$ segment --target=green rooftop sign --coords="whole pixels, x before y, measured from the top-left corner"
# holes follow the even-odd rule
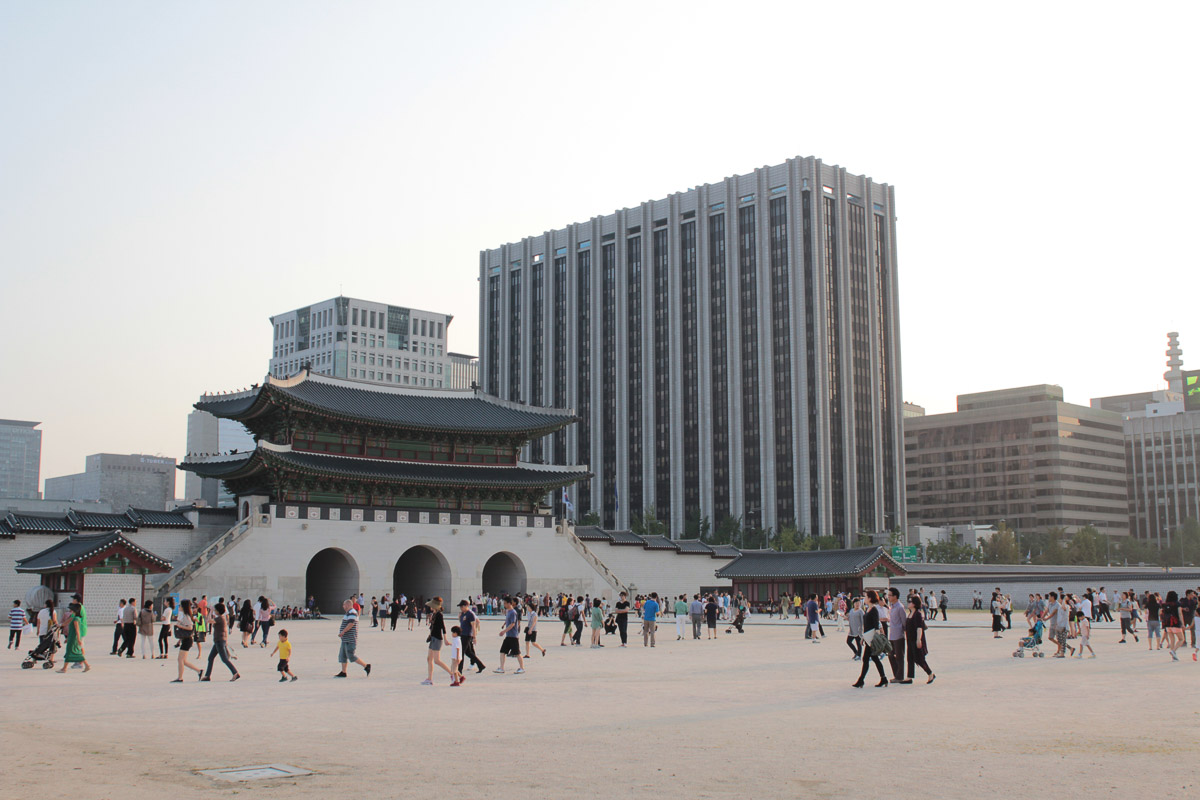
[[[920,561],[919,547],[915,546],[897,546],[891,548],[891,555],[894,560],[900,563],[915,563]]]

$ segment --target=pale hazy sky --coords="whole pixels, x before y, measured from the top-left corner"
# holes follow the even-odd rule
[[[42,478],[83,470],[84,455],[95,452],[185,453],[186,414],[201,391],[242,388],[263,378],[270,353],[270,315],[340,293],[453,314],[451,348],[476,353],[478,251],[794,156],[812,155],[897,187],[904,397],[935,412],[952,410],[955,394],[1043,382],[1062,384],[1070,401],[1161,387],[1167,330],[1180,330],[1186,365],[1200,366],[1195,190],[1200,182],[1196,131],[1196,4],[1012,3],[504,3],[288,2],[9,2],[0,6],[0,360],[4,378],[0,417],[43,421]]]

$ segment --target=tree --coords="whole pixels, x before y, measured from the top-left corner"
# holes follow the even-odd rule
[[[957,543],[957,542],[948,541],[931,544],[926,547],[926,561],[933,563],[961,564],[979,560],[979,551],[974,547]]]
[[[594,511],[589,511],[579,520],[578,525],[583,526],[600,526],[602,522],[600,515]]]
[[[654,506],[645,507],[643,514],[639,516],[635,515],[631,522],[631,529],[633,533],[643,536],[665,536],[667,532],[666,524],[657,518]]]
[[[1003,521],[999,526],[998,531],[989,539],[983,542],[982,551],[982,558],[985,563],[1008,564],[1018,564],[1021,560],[1021,555],[1013,532]]]
[[[719,520],[712,534],[710,544],[732,544],[737,545],[741,538],[741,521],[739,517],[725,516]]]
[[[782,526],[775,540],[775,548],[781,552],[794,552],[802,549],[800,540],[797,529],[794,525],[789,524]]]
[[[1063,560],[1068,564],[1083,565],[1097,565],[1104,564],[1106,559],[1106,538],[1090,524],[1078,529],[1068,542],[1065,551]]]

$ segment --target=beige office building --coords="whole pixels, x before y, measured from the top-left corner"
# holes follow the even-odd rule
[[[1003,520],[1018,532],[1063,527],[1070,533],[1089,523],[1112,535],[1127,535],[1129,527],[1126,493],[1126,469],[1122,414],[1064,402],[1061,386],[1041,385],[958,396],[958,412],[903,419],[909,525],[995,524]]]

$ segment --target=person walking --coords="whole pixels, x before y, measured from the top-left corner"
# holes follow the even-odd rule
[[[652,592],[650,597],[642,607],[643,631],[643,646],[655,647],[655,636],[657,624],[657,618],[660,608],[659,604],[657,600],[658,596],[656,592]]]
[[[8,642],[8,649],[20,649],[20,643],[22,632],[28,621],[25,610],[21,605],[21,600],[15,600],[10,610],[10,630]]]
[[[197,673],[198,677],[202,677],[202,669],[189,661],[189,653],[193,645],[194,621],[192,615],[191,601],[183,598],[180,602],[180,608],[175,620],[175,634],[179,641],[179,652],[177,657],[178,671],[177,678],[170,682],[182,682],[185,669],[192,669]]]
[[[714,597],[710,594],[704,607],[704,612],[707,631],[707,639],[712,640],[717,638],[717,623],[719,612],[719,607]]]
[[[809,598],[805,605],[806,619],[811,643],[820,643],[820,630],[819,607],[817,602],[815,593],[810,593]]]
[[[122,609],[121,618],[121,644],[117,651],[118,658],[122,655],[130,659],[134,658],[134,645],[136,640],[138,611],[136,598],[130,597]]]
[[[298,677],[290,669],[290,659],[292,651],[292,645],[289,639],[286,629],[281,629],[277,637],[277,645],[272,651],[270,655],[274,656],[277,651],[279,655],[279,660],[277,664],[277,670],[281,676],[278,682],[287,682],[289,677],[292,682],[297,681]]]
[[[403,605],[399,597],[393,597],[390,602],[389,608],[390,630],[394,631],[396,627]]]
[[[485,666],[478,657],[475,650],[475,645],[478,640],[479,628],[479,619],[468,600],[463,599],[459,604],[459,624],[462,649],[462,661],[458,667],[460,674],[465,672],[465,663],[468,659],[477,670],[477,674],[485,671]]]
[[[677,641],[683,640],[686,628],[686,623],[688,619],[688,607],[686,595],[681,594],[676,599],[674,605],[674,613],[677,636]]]
[[[1166,645],[1173,661],[1178,661],[1177,649],[1184,645],[1184,638],[1182,616],[1178,594],[1175,590],[1170,590],[1161,605],[1160,612],[1160,617]]]
[[[158,659],[165,659],[169,658],[170,643],[176,607],[174,598],[168,597],[165,602],[159,618],[160,625],[158,637]]]
[[[247,648],[252,641],[251,637],[254,632],[254,611],[250,599],[244,599],[238,615],[238,623],[242,636],[242,644],[243,648]]]
[[[946,590],[942,589],[937,607],[940,611],[941,615],[943,621],[947,621],[948,597]],[[931,608],[931,613],[934,613],[932,607]]]
[[[518,668],[514,674],[524,674],[523,659],[520,651],[519,638],[519,617],[515,609],[515,601],[510,597],[506,597],[504,601],[505,615],[504,624],[499,634],[502,638],[501,654],[499,667],[492,672],[501,674],[505,672],[506,657],[513,656],[518,660]]]
[[[137,624],[137,631],[139,636],[142,659],[153,657],[154,653],[154,630],[155,620],[154,605],[152,600],[148,599],[144,601],[142,610],[138,613]]]
[[[208,659],[206,673],[202,676],[201,681],[210,681],[214,663],[217,658],[221,659],[232,675],[231,682],[239,679],[240,675],[231,662],[228,647],[229,619],[227,615],[227,609],[223,602],[218,602],[214,607],[215,613],[212,624],[212,645]]]
[[[907,676],[905,683],[911,684],[915,676],[915,667],[920,666],[928,676],[926,683],[930,684],[937,678],[927,664],[926,659],[928,652],[926,635],[927,629],[922,610],[922,604],[919,595],[909,598],[907,615],[903,625],[907,642]]]
[[[524,639],[525,645],[525,658],[530,657],[530,647],[538,649],[544,658],[546,654],[545,648],[537,643],[537,628],[539,616],[535,598],[529,598],[526,602],[526,609],[527,615]]]
[[[888,657],[892,670],[894,682],[904,684],[912,681],[905,680],[906,661],[905,657],[906,631],[906,614],[905,607],[901,604],[899,591],[895,586],[888,589],[889,604],[888,615],[888,637],[891,648]]]
[[[889,684],[880,658],[880,652],[876,649],[874,642],[875,634],[879,633],[882,640],[887,641],[882,635],[880,624],[879,597],[875,590],[871,589],[866,591],[866,609],[863,615],[863,654],[861,671],[857,681],[851,687],[856,688],[863,688],[865,677],[871,665],[876,667],[880,680],[875,687],[885,687]]]
[[[260,647],[265,648],[269,642],[268,642],[270,630],[273,625],[274,607],[273,603],[264,596],[260,596],[258,600],[258,605],[256,609],[256,619],[258,632],[261,632],[261,640]]]
[[[619,595],[619,599],[615,606],[615,620],[620,638],[621,642],[620,647],[627,647],[628,620],[628,616],[630,612],[630,606],[627,593],[623,591]]]
[[[1002,638],[1001,633],[1004,629],[1002,619],[1002,601],[998,593],[993,592],[991,598],[991,603],[990,605],[992,617],[992,626],[993,638]]]
[[[430,599],[427,604],[429,611],[428,625],[430,630],[427,640],[428,644],[427,655],[427,677],[421,685],[432,685],[433,669],[435,665],[447,672],[453,678],[453,670],[442,661],[441,653],[447,633],[443,613],[443,600],[439,595]]]
[[[587,611],[584,596],[577,596],[576,603],[572,606],[571,615],[571,620],[575,630],[573,635],[572,642],[575,646],[581,646],[581,637]]]
[[[1121,638],[1118,643],[1126,643],[1126,638],[1128,634],[1132,634],[1136,643],[1139,642],[1138,636],[1132,627],[1132,615],[1133,601],[1131,596],[1126,592],[1121,592],[1118,599],[1118,611],[1121,629]]]
[[[69,613],[66,620],[66,646],[63,658],[63,666],[56,672],[65,673],[71,664],[82,663],[84,668],[83,673],[91,670],[86,658],[82,639],[86,636],[86,623],[81,614],[81,603],[77,601],[69,604]]]
[[[123,624],[124,612],[127,602],[124,598],[119,600],[119,605],[114,620],[114,631],[112,648],[110,655],[119,655],[118,649],[121,643],[123,632]]]
[[[340,640],[338,660],[340,665],[340,672],[334,675],[335,679],[348,677],[347,671],[349,663],[356,663],[364,668],[365,676],[369,676],[371,671],[371,664],[365,662],[356,655],[358,614],[355,610],[355,605],[352,600],[347,599],[342,602],[344,615],[339,628],[338,635]]]
[[[693,598],[688,607],[692,628],[693,640],[699,640],[703,621],[704,611],[704,605],[700,599],[699,593],[693,595]]]
[[[857,661],[861,660],[863,649],[862,633],[863,629],[863,612],[861,608],[861,602],[860,598],[854,598],[847,614],[848,626],[848,634],[846,638],[846,643],[853,653],[852,660]]]

